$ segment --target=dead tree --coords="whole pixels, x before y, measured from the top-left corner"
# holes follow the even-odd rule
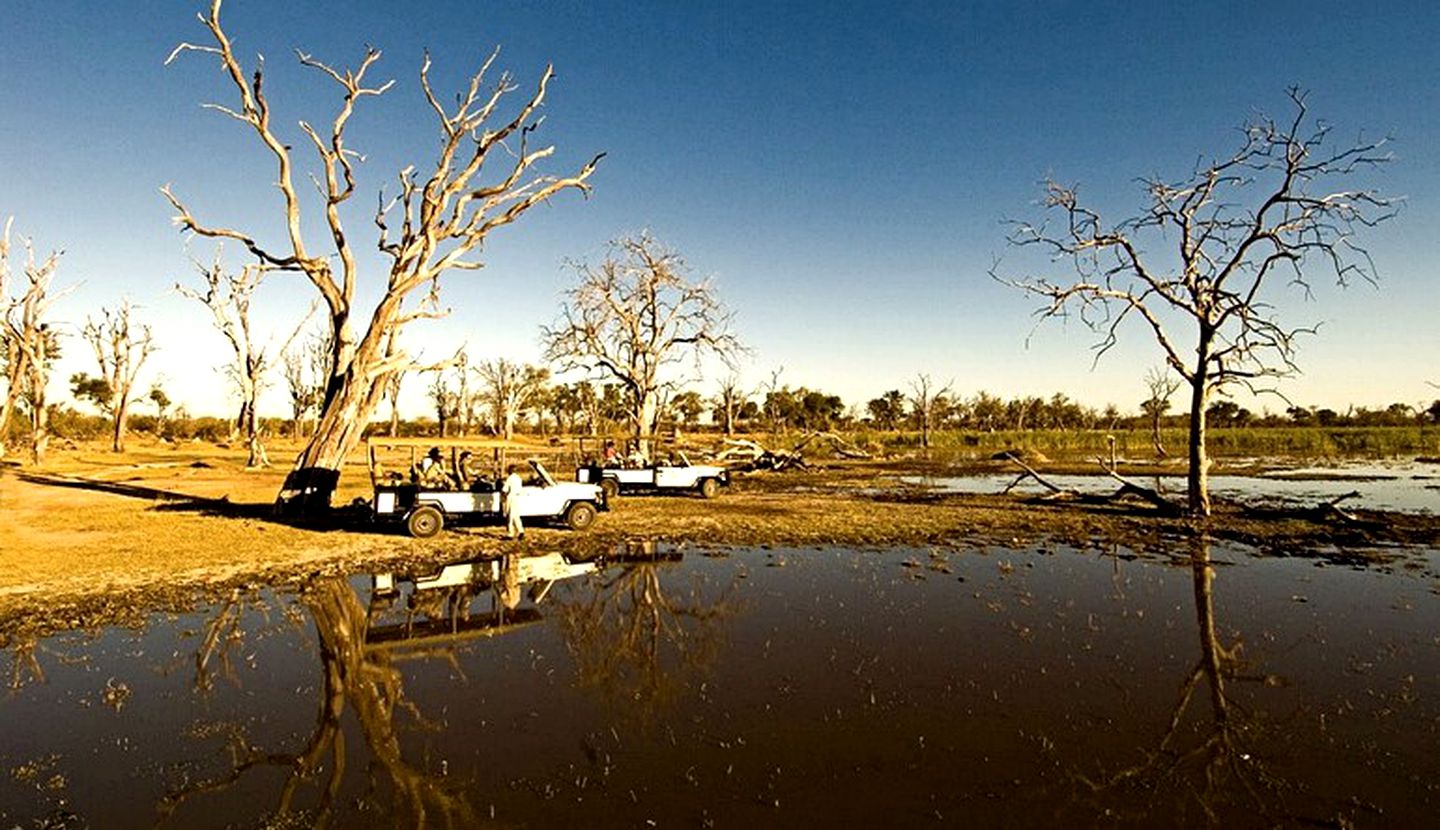
[[[449,424],[458,413],[460,409],[458,397],[451,388],[448,367],[436,367],[429,370],[435,375],[426,390],[436,415],[438,435],[441,439],[447,437]]]
[[[440,141],[434,161],[424,173],[412,165],[399,172],[397,197],[380,199],[374,219],[386,272],[376,305],[356,319],[356,291],[362,266],[342,221],[342,210],[356,192],[356,163],[362,157],[347,144],[346,130],[359,101],[385,93],[394,82],[371,84],[365,78],[382,54],[369,47],[356,69],[336,69],[302,52],[298,62],[337,85],[341,101],[328,126],[316,128],[301,120],[302,139],[316,154],[327,250],[313,250],[303,230],[306,215],[296,184],[291,141],[277,133],[263,82],[263,63],[250,72],[243,67],[220,20],[221,0],[212,0],[208,13],[199,16],[214,44],[180,43],[168,60],[188,51],[214,55],[237,95],[237,104],[209,106],[245,125],[275,161],[286,235],[280,244],[265,242],[240,229],[203,223],[167,185],[163,192],[175,210],[180,229],[211,238],[237,240],[267,268],[303,273],[325,304],[332,347],[315,432],[297,458],[280,496],[282,505],[307,512],[328,507],[343,461],[358,442],[382,396],[389,373],[412,365],[410,358],[397,347],[396,332],[414,320],[444,316],[439,300],[440,277],[450,270],[478,270],[482,264],[474,258],[491,232],[513,222],[531,208],[570,188],[584,192],[601,156],[596,156],[573,175],[559,177],[534,173],[535,165],[553,154],[554,146],[535,149],[529,140],[543,119],[537,116],[554,73],[550,66],[508,121],[501,114],[509,95],[519,89],[507,72],[492,82],[487,79],[498,53],[492,52],[448,109],[431,88],[428,55],[419,69],[419,86],[436,119]],[[501,167],[498,175],[483,176],[493,153]]]
[[[1293,374],[1296,340],[1315,328],[1285,324],[1280,318],[1278,290],[1288,286],[1308,297],[1319,272],[1331,275],[1342,288],[1355,280],[1374,281],[1374,265],[1355,234],[1394,215],[1392,202],[1369,189],[1340,189],[1336,183],[1391,160],[1383,139],[1332,146],[1330,125],[1309,119],[1304,94],[1292,88],[1293,117],[1286,123],[1260,118],[1246,125],[1241,146],[1230,156],[1201,165],[1186,179],[1173,183],[1156,178],[1145,179],[1147,202],[1144,211],[1109,228],[1096,211],[1081,205],[1076,189],[1050,181],[1043,204],[1060,218],[1055,227],[1017,223],[1009,239],[1013,245],[1037,249],[1074,267],[1074,276],[1057,280],[1041,275],[996,278],[1044,299],[1040,317],[1065,317],[1074,312],[1098,334],[1096,360],[1116,344],[1126,321],[1136,317],[1158,342],[1167,364],[1190,387],[1188,506],[1192,515],[1210,514],[1205,412],[1211,393],[1234,383],[1265,392],[1273,380]],[[1173,262],[1151,253],[1169,245]],[[1175,329],[1187,328],[1188,348]]]
[[[730,365],[743,348],[729,329],[733,315],[722,306],[709,280],[692,281],[682,256],[645,233],[611,242],[609,254],[597,265],[574,263],[580,282],[568,292],[558,323],[541,331],[547,358],[568,368],[587,368],[617,380],[626,390],[630,425],[643,453],[649,455],[649,438],[655,434],[663,400],[683,381],[668,370],[686,360],[713,355]]]
[[[390,408],[389,437],[398,437],[400,425],[399,402],[403,380],[408,371],[402,369],[397,369],[388,376],[384,385],[384,393]]]
[[[491,425],[495,433],[507,440],[513,439],[517,417],[531,402],[534,395],[540,391],[549,378],[548,370],[530,365],[517,364],[504,358],[499,358],[481,362],[474,368],[482,383],[481,398],[491,409]]]
[[[6,384],[4,399],[0,399],[0,457],[5,456],[10,418],[18,403],[24,402],[29,414],[31,459],[34,464],[43,463],[48,443],[48,409],[45,395],[51,369],[58,354],[58,336],[46,321],[51,304],[66,292],[52,293],[51,286],[62,252],[53,250],[43,261],[37,262],[31,242],[25,239],[24,289],[11,296],[11,229],[13,220],[7,220],[0,238],[0,358]]]
[[[205,305],[211,312],[215,328],[224,336],[231,347],[234,356],[224,370],[240,397],[240,410],[235,426],[243,434],[248,452],[246,468],[270,467],[261,438],[257,410],[258,398],[266,383],[264,375],[271,369],[271,361],[265,346],[256,344],[251,331],[250,316],[251,302],[267,271],[260,265],[246,265],[238,275],[224,272],[218,247],[215,258],[210,266],[196,265],[205,280],[204,292],[177,283],[175,287],[178,292]]]
[[[937,410],[951,392],[951,383],[936,390],[930,376],[920,372],[910,384],[912,392],[910,399],[912,410],[919,424],[921,432],[921,446],[928,449],[931,444],[931,431]]]
[[[749,397],[748,393],[741,388],[738,376],[731,374],[722,382],[717,394],[712,400],[724,435],[728,437],[733,435],[735,431],[735,422],[739,414],[744,408]]]
[[[102,307],[99,321],[88,317],[81,335],[91,347],[99,367],[99,379],[108,385],[109,399],[102,407],[112,419],[112,451],[124,453],[124,441],[130,405],[136,400],[132,395],[137,377],[145,361],[155,349],[150,326],[132,322],[133,308],[127,299],[114,311]]]
[[[1144,380],[1150,396],[1141,404],[1142,412],[1150,419],[1152,430],[1152,442],[1158,458],[1164,458],[1168,455],[1163,445],[1161,431],[1161,423],[1164,413],[1169,409],[1171,396],[1180,388],[1181,384],[1179,380],[1169,375],[1164,367],[1154,367],[1147,371]]]

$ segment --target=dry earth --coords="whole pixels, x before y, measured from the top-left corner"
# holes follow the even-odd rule
[[[110,616],[144,596],[146,607],[184,602],[200,590],[241,583],[298,581],[316,573],[361,570],[373,565],[424,564],[510,550],[595,555],[637,538],[703,545],[876,547],[898,545],[962,547],[1063,543],[1159,550],[1199,530],[1182,519],[1164,518],[1139,501],[1107,506],[1039,503],[1002,495],[945,495],[901,482],[918,468],[914,462],[845,462],[810,471],[737,475],[735,486],[718,498],[626,496],[587,533],[534,527],[523,543],[505,542],[498,527],[463,528],[423,542],[350,520],[306,528],[280,522],[268,515],[285,470],[245,471],[240,450],[198,444],[175,447],[151,443],[119,456],[96,448],[61,449],[45,467],[0,466],[0,631],[49,619],[73,626],[102,611]],[[1440,545],[1440,522],[1433,518],[1365,513],[1356,524],[1321,515],[1265,514],[1221,506],[1207,532],[1289,555],[1305,552],[1344,558],[1393,556],[1399,545]],[[343,474],[337,504],[370,495],[364,467],[356,465]]]

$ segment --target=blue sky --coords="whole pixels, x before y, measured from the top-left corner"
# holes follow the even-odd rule
[[[532,83],[549,60],[557,69],[540,138],[558,145],[552,172],[572,170],[597,151],[607,152],[589,201],[566,195],[491,238],[484,271],[446,280],[449,320],[410,328],[410,348],[438,358],[466,342],[474,355],[537,361],[539,325],[555,319],[570,260],[600,257],[607,239],[644,228],[683,251],[698,274],[712,276],[753,353],[742,373],[754,385],[783,365],[782,382],[827,390],[859,404],[925,371],[962,394],[1067,394],[1086,403],[1133,409],[1144,394],[1140,378],[1159,353],[1140,329],[1092,369],[1091,335],[1076,325],[1034,325],[1032,301],[986,275],[996,257],[1008,264],[1003,218],[1035,218],[1042,179],[1079,183],[1088,201],[1116,220],[1141,205],[1135,176],[1182,177],[1199,157],[1232,149],[1240,123],[1256,112],[1285,114],[1287,86],[1310,89],[1310,106],[1343,136],[1394,134],[1396,162],[1364,182],[1407,199],[1400,217],[1367,237],[1382,282],[1286,302],[1285,320],[1324,325],[1299,351],[1304,374],[1281,387],[1297,403],[1330,406],[1428,400],[1440,378],[1440,286],[1431,274],[1440,246],[1440,8],[1433,4],[1273,3],[1148,4],[1080,3],[290,3],[229,0],[221,17],[247,61],[263,52],[276,121],[299,148],[298,119],[327,120],[335,103],[330,85],[294,63],[296,47],[336,65],[355,65],[369,42],[385,51],[372,77],[396,78],[395,89],[357,111],[349,143],[366,154],[351,232],[366,247],[375,195],[403,166],[432,158],[435,135],[419,99],[416,72],[423,49],[432,52],[436,87],[456,90],[495,44],[521,83]],[[155,326],[160,346],[149,371],[194,412],[225,411],[224,346],[201,307],[169,291],[175,280],[194,280],[188,256],[210,257],[212,244],[177,234],[158,187],[170,182],[201,219],[275,238],[279,217],[271,160],[241,126],[199,106],[232,99],[212,61],[195,54],[162,66],[177,42],[203,39],[199,0],[101,3],[11,1],[0,21],[0,211],[42,250],[65,249],[60,284],[79,284],[55,312],[70,324],[127,296]],[[279,277],[264,286],[261,326],[282,339],[311,300],[298,279]],[[56,378],[92,368],[77,338]],[[264,409],[282,410],[278,387]]]

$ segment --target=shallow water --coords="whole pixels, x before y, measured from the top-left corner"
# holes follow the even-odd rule
[[[1312,467],[1274,472],[1261,476],[1214,475],[1209,478],[1211,495],[1247,502],[1263,502],[1312,507],[1351,493],[1358,494],[1343,501],[1342,507],[1440,515],[1440,466],[1411,463],[1353,465],[1333,467]],[[943,492],[983,494],[1000,492],[1017,480],[1017,474],[984,474],[952,477],[905,477],[904,483],[935,488]],[[1045,475],[1046,480],[1058,487],[1088,494],[1113,494],[1119,484],[1104,475]],[[1186,484],[1184,475],[1158,477],[1133,477],[1136,482],[1183,500]],[[1028,477],[1011,492],[1043,494],[1047,490]]]
[[[181,615],[152,614],[144,625],[7,641],[9,690],[0,701],[0,825],[226,827],[268,825],[771,826],[830,823],[841,826],[1352,823],[1362,826],[1422,826],[1440,809],[1440,583],[1434,552],[1385,569],[1356,569],[1315,560],[1255,558],[1243,549],[1221,546],[1154,553],[1057,547],[977,552],[805,550],[691,552],[592,567],[548,559],[462,565],[417,581],[398,575],[319,580],[297,593],[255,589]]]

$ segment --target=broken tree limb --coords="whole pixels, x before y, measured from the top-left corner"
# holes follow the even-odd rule
[[[1005,453],[1007,459],[1024,470],[1001,494],[1007,494],[1027,478],[1033,479],[1049,492],[1037,498],[1043,501],[1060,500],[1073,500],[1089,503],[1110,504],[1128,496],[1140,498],[1166,514],[1177,515],[1182,512],[1182,508],[1159,494],[1156,490],[1139,485],[1119,475],[1112,466],[1107,466],[1102,459],[1101,464],[1107,475],[1120,483],[1121,487],[1114,494],[1105,495],[1083,494],[1071,489],[1063,488],[1046,479],[1036,470],[1013,453]]]
[[[715,461],[731,465],[736,469],[780,471],[794,467],[803,469],[807,466],[801,453],[797,451],[768,449],[755,441],[747,439],[727,439],[723,443],[727,446],[712,456]]]
[[[1117,470],[1112,448],[1112,455],[1108,465],[1104,459],[1097,459],[1109,477],[1120,483],[1121,487],[1110,499],[1117,500],[1126,496],[1135,496],[1151,504],[1163,512],[1175,514],[1182,512],[1182,507],[1161,495],[1157,490],[1140,485],[1120,475]]]
[[[1061,488],[1045,479],[1033,468],[1020,459],[1016,454],[1006,452],[1005,456],[1012,462],[1021,467],[1024,472],[1013,482],[1003,490],[1001,494],[1007,494],[1027,478],[1032,478],[1050,492],[1050,497],[1078,497],[1079,494],[1074,491]]]
[[[1360,492],[1352,490],[1320,504],[1313,511],[1320,519],[1336,517],[1345,522],[1358,524],[1361,520],[1358,516],[1339,507],[1341,502],[1362,496]]]

